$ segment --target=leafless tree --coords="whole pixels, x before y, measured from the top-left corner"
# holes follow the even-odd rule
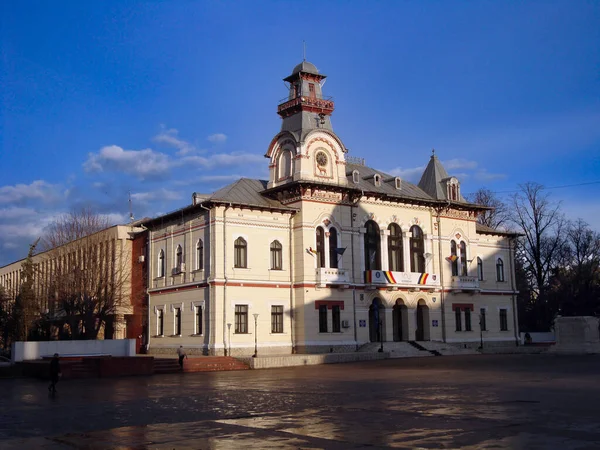
[[[495,193],[490,190],[485,188],[481,188],[474,193],[467,196],[467,199],[471,202],[491,209],[480,212],[478,216],[478,222],[483,225],[496,229],[500,228],[508,224],[510,217],[507,205],[498,198]]]
[[[128,304],[128,294],[131,256],[130,251],[117,236],[117,227],[106,228],[107,220],[101,216],[95,216],[89,209],[59,217],[49,228],[43,240],[53,248],[44,254],[44,260],[38,264],[39,277],[46,282],[44,291],[49,298],[49,303],[54,320],[65,323],[68,336],[73,339],[96,339],[101,330],[111,326],[115,315]]]
[[[563,250],[565,241],[564,233],[567,223],[560,210],[560,204],[551,201],[548,194],[544,193],[544,187],[536,183],[527,183],[520,186],[520,190],[512,198],[512,215],[511,220],[517,231],[523,235],[518,242],[518,256],[523,260],[523,267],[528,277],[532,290],[538,297],[542,297],[547,286],[549,276],[557,264]]]

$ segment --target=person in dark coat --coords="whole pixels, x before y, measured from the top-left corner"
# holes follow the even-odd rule
[[[180,346],[180,347],[177,351],[179,362],[180,370],[183,370],[183,363],[185,358],[187,358],[187,356],[183,347],[184,346]]]
[[[50,378],[51,382],[48,389],[52,394],[56,393],[56,385],[61,375],[60,363],[59,362],[59,354],[55,353],[50,363]]]

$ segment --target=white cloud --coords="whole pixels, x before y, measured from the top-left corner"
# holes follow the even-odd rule
[[[152,138],[153,141],[173,147],[178,149],[177,155],[185,155],[193,152],[196,150],[194,146],[188,142],[184,140],[179,138],[178,134],[179,134],[178,130],[173,128],[169,129],[163,127],[160,133]]]
[[[453,170],[460,169],[474,169],[478,166],[477,162],[461,159],[452,159],[450,160],[442,161],[442,164],[447,171],[449,172]]]
[[[13,186],[6,186],[0,187],[0,203],[15,203],[33,199],[38,200],[47,201],[56,198],[58,186],[50,184],[42,180],[36,180],[29,184],[17,184]]]
[[[417,183],[425,170],[425,166],[421,166],[413,168],[406,168],[398,167],[385,172],[391,175],[398,176],[401,178],[414,183]]]
[[[5,208],[0,209],[0,221],[7,221],[17,219],[25,219],[35,217],[38,213],[33,209],[29,208],[17,207],[11,207]]]
[[[173,201],[182,199],[183,195],[179,192],[163,188],[155,191],[153,191],[132,193],[131,196],[132,200],[145,204],[149,203],[153,201]]]
[[[481,169],[477,171],[476,170],[474,177],[476,180],[486,182],[500,180],[507,178],[506,174],[495,173],[491,173],[489,172],[485,169]]]
[[[171,165],[168,155],[150,149],[138,150],[127,150],[115,145],[110,145],[102,148],[97,154],[91,152],[88,156],[88,159],[83,165],[85,172],[101,172],[107,170],[112,170],[119,171],[133,175],[141,179],[163,175],[168,171]]]
[[[221,143],[226,141],[227,140],[227,136],[225,134],[221,133],[216,133],[207,137],[207,140],[214,143]]]
[[[195,155],[185,157],[178,161],[176,165],[186,165],[190,164],[210,168],[218,166],[231,166],[264,163],[264,156],[262,155],[246,153],[233,153],[229,154],[215,154],[204,157]]]

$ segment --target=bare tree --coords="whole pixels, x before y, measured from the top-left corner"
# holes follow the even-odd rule
[[[46,231],[41,241],[41,246],[42,250],[49,250],[58,247],[85,237],[108,228],[111,224],[107,216],[101,215],[96,213],[90,208],[85,208],[78,209],[64,214],[56,218],[46,229]]]
[[[495,193],[490,190],[485,188],[481,188],[474,193],[467,196],[468,200],[473,203],[490,208],[490,209],[480,212],[477,219],[480,224],[487,226],[491,228],[497,229],[505,225],[509,222],[510,218],[508,211],[507,205],[498,198]]]
[[[16,295],[14,306],[12,311],[14,331],[14,340],[27,341],[31,331],[35,323],[40,317],[40,306],[34,285],[35,281],[35,267],[33,261],[33,257],[37,245],[40,239],[30,246],[27,258],[22,263],[21,282],[17,296]]]
[[[52,246],[52,250],[45,253],[45,260],[38,266],[52,276],[40,275],[46,282],[45,291],[49,297],[54,320],[66,324],[62,331],[71,339],[96,339],[102,329],[110,337],[110,330],[115,314],[123,314],[122,308],[127,306],[130,271],[131,252],[118,237],[117,227],[98,229],[109,222],[101,216],[94,216],[89,209],[76,213],[71,213],[61,217],[49,227],[43,241]]]
[[[555,312],[556,306],[548,304],[547,294],[549,277],[559,262],[565,245],[564,231],[566,227],[566,221],[560,211],[560,205],[551,201],[548,194],[543,193],[544,187],[536,183],[527,183],[520,186],[520,191],[512,197],[512,216],[511,220],[522,237],[518,239],[517,257],[521,259],[524,271],[534,296],[533,300],[536,304],[536,312],[542,321],[549,325]]]

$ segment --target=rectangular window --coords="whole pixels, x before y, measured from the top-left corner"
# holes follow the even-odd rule
[[[203,322],[203,318],[202,307],[200,306],[195,306],[195,334],[200,335],[201,335],[203,331],[203,326],[202,328]]]
[[[273,333],[283,333],[283,306],[271,306],[271,326],[272,324],[271,331]]]
[[[332,308],[332,331],[335,332],[340,332],[341,330],[341,319],[340,306],[334,305]]]
[[[503,331],[508,331],[507,309],[500,309],[499,312],[500,326],[500,330]]]
[[[320,305],[319,308],[319,332],[324,333],[328,332],[327,319],[327,306],[325,305]]]
[[[174,335],[181,335],[181,309],[182,308],[178,307],[174,309]]]
[[[485,308],[481,308],[480,311],[480,329],[483,331],[487,330],[486,321],[486,312]]]
[[[311,98],[315,98],[315,85],[313,83],[309,83],[309,93]]]
[[[471,324],[471,312],[470,308],[466,308],[464,312],[465,312],[465,331],[472,331]]]
[[[243,334],[248,333],[248,305],[235,305],[235,333],[241,333]]]
[[[456,331],[462,331],[461,308],[456,308],[455,311],[455,317],[456,327]]]
[[[163,311],[164,310],[161,309],[157,310],[157,335],[159,336],[163,336],[164,334],[164,316]]]

